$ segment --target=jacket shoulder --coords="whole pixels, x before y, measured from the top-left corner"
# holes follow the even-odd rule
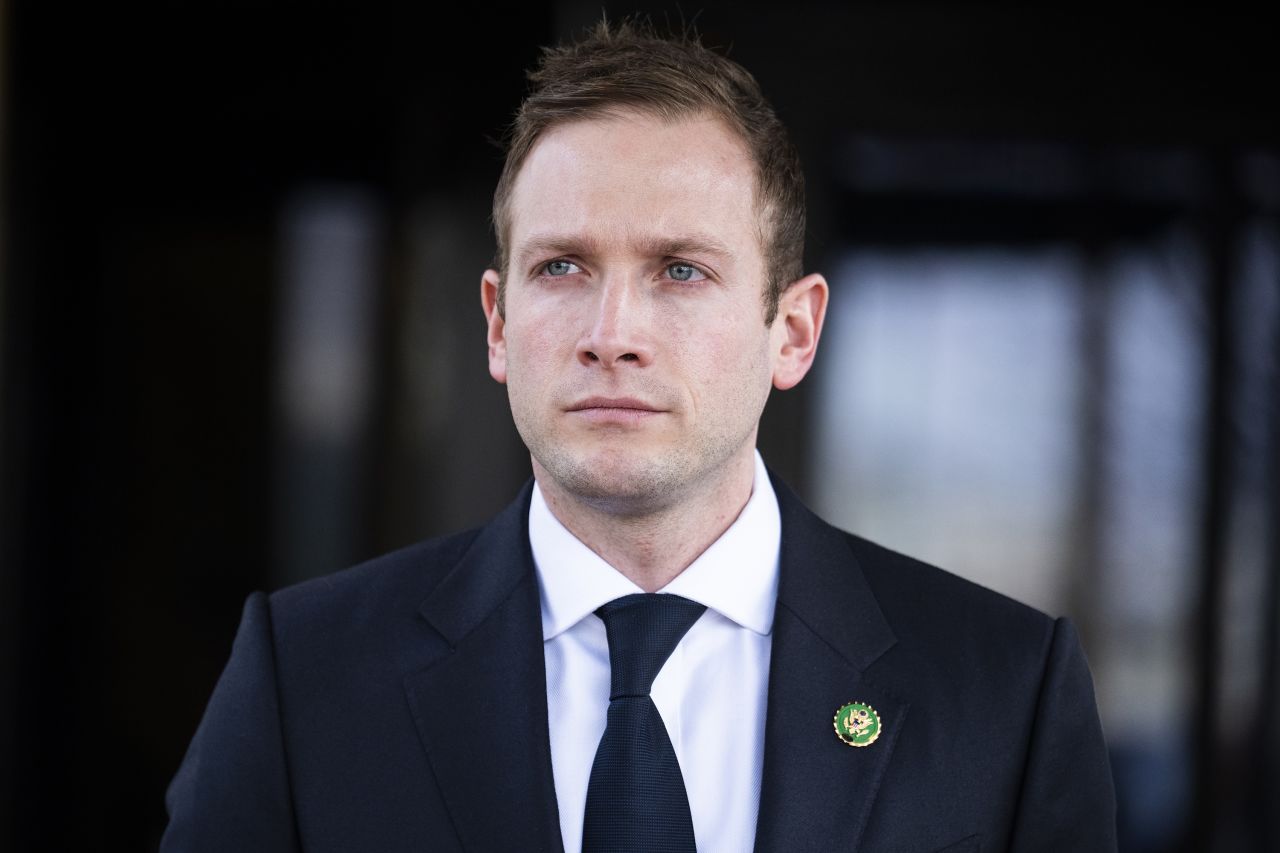
[[[374,558],[350,568],[280,589],[269,596],[273,624],[279,637],[303,630],[307,633],[342,633],[380,627],[414,617],[420,605],[462,559],[480,532],[478,528],[419,542]]]
[[[938,567],[900,553],[853,534],[843,534],[886,619],[905,650],[916,652],[946,667],[980,666],[990,672],[1037,672],[1042,667],[1054,635],[1056,619],[1035,608]]]
[[[930,611],[928,615],[951,613],[959,617],[978,617],[995,620],[1009,627],[1021,625],[1043,630],[1052,619],[1047,614],[1020,601],[939,567],[896,551],[851,533],[842,533],[880,601],[891,606],[899,604]]]

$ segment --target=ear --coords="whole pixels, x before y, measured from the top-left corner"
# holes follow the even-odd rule
[[[790,284],[779,301],[778,311],[771,328],[774,357],[773,385],[780,390],[787,390],[799,383],[810,369],[816,354],[828,300],[828,284],[820,274],[811,274]]]
[[[481,300],[487,324],[487,334],[489,369],[491,375],[497,382],[505,384],[507,376],[505,330],[505,321],[498,303],[498,293],[500,281],[499,273],[492,269],[487,269],[482,276],[481,289]]]

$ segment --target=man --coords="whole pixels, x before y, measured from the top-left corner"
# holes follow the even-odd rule
[[[755,449],[757,423],[771,388],[788,389],[803,379],[816,353],[828,296],[822,276],[802,275],[803,193],[799,166],[779,122],[744,69],[686,39],[660,40],[637,26],[600,27],[582,42],[546,54],[515,123],[494,207],[498,260],[481,278],[491,375],[507,385],[515,424],[531,453],[534,479],[512,506],[483,529],[420,544],[344,573],[248,601],[231,660],[170,792],[165,850],[297,850],[1104,851],[1114,849],[1114,798],[1088,671],[1072,626],[823,524],[767,473]]]

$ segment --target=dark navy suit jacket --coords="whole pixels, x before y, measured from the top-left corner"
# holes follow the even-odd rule
[[[562,851],[549,745],[539,593],[527,536],[528,486],[517,501],[482,529],[419,544],[347,571],[248,600],[231,657],[167,798],[171,822],[161,845],[163,851]],[[816,518],[775,478],[782,517],[781,574],[774,627],[756,851],[768,851],[1103,853],[1115,850],[1113,787],[1086,663],[1073,625],[831,527]],[[850,700],[871,704],[882,717],[882,734],[870,747],[847,747],[832,731],[835,711]]]

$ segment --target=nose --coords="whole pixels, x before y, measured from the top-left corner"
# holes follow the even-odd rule
[[[588,366],[594,365],[611,368],[627,364],[642,366],[652,362],[653,350],[644,313],[643,298],[636,286],[619,276],[605,280],[595,294],[595,302],[589,328],[578,344],[578,358],[581,363]]]

